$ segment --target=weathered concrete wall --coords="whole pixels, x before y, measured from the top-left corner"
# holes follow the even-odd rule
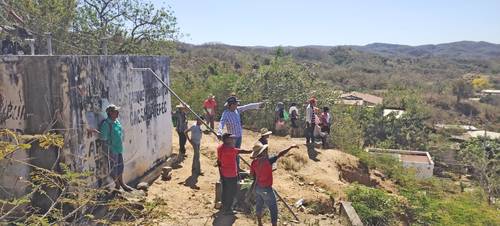
[[[0,57],[0,98],[1,102],[0,127],[13,129],[29,134],[36,134],[52,130],[65,135],[65,147],[59,154],[57,150],[44,151],[32,150],[19,158],[29,157],[31,163],[47,168],[52,167],[54,162],[59,160],[69,165],[71,169],[79,171],[91,171],[94,175],[88,179],[100,186],[106,183],[108,172],[106,154],[97,140],[97,136],[87,131],[91,128],[98,128],[99,124],[106,116],[104,111],[109,102],[122,107],[119,119],[125,131],[124,151],[125,167],[124,179],[128,182],[138,178],[171,155],[171,122],[170,95],[149,72],[139,72],[131,70],[132,67],[149,67],[162,76],[163,80],[168,83],[169,61],[168,57],[124,56],[20,56],[18,57]],[[14,177],[22,176],[26,179],[29,168],[16,164],[5,167],[7,171],[0,178],[0,185],[11,184]],[[7,163],[1,162],[3,166]]]
[[[371,148],[367,148],[366,151],[371,153],[380,154],[391,154],[396,156],[401,161],[404,168],[410,168],[415,170],[415,176],[422,179],[429,178],[433,176],[434,166],[435,165],[433,160],[429,153],[429,152],[392,149]]]
[[[19,61],[17,57],[3,57],[0,63],[0,128],[8,128],[20,132],[24,132],[26,116],[23,89],[22,91],[23,81],[22,77],[19,73],[18,66],[15,62]],[[23,181],[29,177],[30,170],[26,165],[10,160],[5,159],[0,161],[0,198],[13,197],[18,197],[26,192],[27,183]],[[13,159],[21,161],[28,161],[29,156],[27,151],[18,151],[9,156]]]

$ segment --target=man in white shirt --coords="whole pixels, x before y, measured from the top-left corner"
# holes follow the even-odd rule
[[[309,101],[309,103],[306,109],[305,119],[306,123],[305,133],[306,139],[306,144],[308,144],[312,142],[314,142],[314,129],[316,125],[316,116],[314,112],[314,108],[316,107],[316,100],[315,98],[311,98]]]

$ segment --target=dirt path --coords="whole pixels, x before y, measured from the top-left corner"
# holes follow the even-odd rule
[[[274,171],[274,187],[299,216],[301,224],[290,223],[293,218],[283,204],[279,204],[280,218],[280,225],[338,225],[338,216],[334,214],[335,210],[334,201],[336,202],[344,196],[343,191],[348,183],[342,180],[339,168],[344,166],[355,167],[359,164],[355,157],[336,150],[320,150],[315,161],[308,157],[304,139],[270,136],[270,152],[275,153],[295,143],[300,145],[300,149],[294,149],[285,157],[279,160],[278,170]],[[179,168],[173,170],[172,180],[168,181],[157,180],[150,187],[148,193],[148,200],[160,200],[165,203],[161,207],[164,214],[154,223],[160,225],[257,225],[253,215],[238,214],[233,217],[227,217],[217,214],[218,210],[214,209],[215,183],[218,179],[218,170],[214,165],[216,158],[217,139],[212,135],[203,135],[201,147],[201,164],[204,175],[196,178],[191,176],[192,150],[191,145],[186,145],[188,157],[184,161]],[[258,132],[244,131],[242,148],[250,149],[259,136]],[[304,199],[306,208],[297,209],[292,205],[300,199]],[[174,132],[173,145],[175,154],[178,149],[178,137]],[[269,216],[265,216],[266,221],[269,225]],[[250,160],[248,156],[242,155],[245,159]]]

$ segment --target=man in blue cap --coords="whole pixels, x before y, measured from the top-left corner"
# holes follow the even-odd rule
[[[219,138],[223,133],[224,128],[226,127],[228,133],[232,134],[235,140],[235,147],[240,149],[242,141],[242,128],[240,114],[245,111],[250,110],[259,109],[264,102],[253,103],[242,106],[239,106],[240,101],[234,96],[230,96],[226,101],[227,108],[224,111],[220,120],[218,132]],[[239,170],[239,156],[236,157],[237,164]]]

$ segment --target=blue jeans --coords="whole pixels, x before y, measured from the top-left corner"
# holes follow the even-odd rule
[[[236,148],[240,148],[242,143],[242,137],[240,136],[241,137],[236,137],[235,140],[235,146]]]
[[[200,156],[200,144],[198,143],[193,143],[193,148],[194,152],[193,155],[192,170],[192,174],[194,175],[198,175],[201,173]]]
[[[314,142],[314,132],[315,124],[312,124],[306,123],[305,134],[306,139],[306,143]]]
[[[124,162],[122,153],[116,153],[112,151],[109,152],[110,168],[110,174],[113,179],[114,179],[123,174],[124,168]]]
[[[264,188],[257,185],[255,188],[256,196],[256,212],[257,216],[263,216],[263,210],[264,204],[269,208],[271,217],[271,221],[273,225],[277,224],[278,215],[278,211],[276,197],[272,187],[266,187]]]

